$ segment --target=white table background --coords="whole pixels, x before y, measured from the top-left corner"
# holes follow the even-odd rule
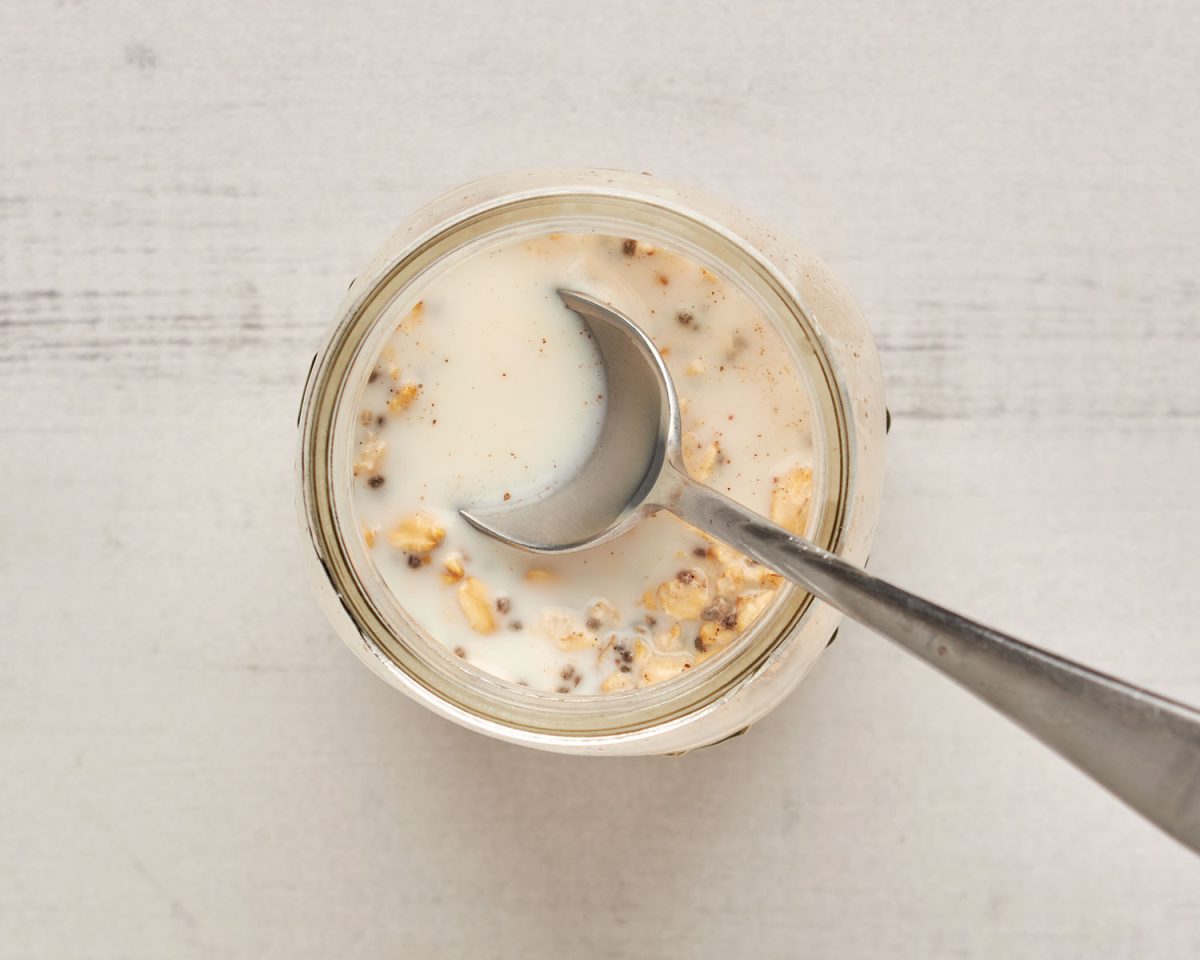
[[[860,628],[848,625],[806,683],[748,737],[682,758],[602,762],[543,755],[488,741],[435,718],[370,676],[335,638],[308,592],[292,510],[294,418],[307,363],[348,282],[402,217],[431,196],[477,175],[526,166],[596,165],[648,170],[727,198],[819,251],[854,292],[879,337],[893,417],[884,514],[872,561],[877,572],[1044,645],[1183,699],[1200,702],[1199,469],[1200,465],[1200,10],[1195,3],[976,2],[674,3],[339,4],[7,2],[0,27],[0,600],[0,957],[25,958],[505,956],[1194,958],[1200,951],[1200,863],[986,708]]]

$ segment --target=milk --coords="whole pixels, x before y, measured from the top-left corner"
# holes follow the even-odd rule
[[[628,691],[671,679],[722,653],[768,604],[779,579],[664,513],[615,541],[568,557],[542,557],[501,545],[470,527],[456,511],[470,503],[531,495],[567,478],[582,465],[597,438],[605,404],[605,379],[600,359],[579,318],[564,307],[555,290],[565,286],[609,302],[644,328],[663,355],[680,395],[688,466],[693,475],[760,513],[804,527],[811,493],[811,413],[808,395],[789,345],[734,284],[681,256],[633,239],[584,234],[556,234],[495,244],[452,261],[403,294],[379,321],[393,329],[359,398],[359,426],[345,468],[352,476],[356,525],[376,572],[401,607],[451,652],[503,680],[569,696]]]

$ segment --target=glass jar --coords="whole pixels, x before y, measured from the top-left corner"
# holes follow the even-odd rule
[[[668,682],[620,694],[563,697],[500,681],[454,656],[410,618],[375,574],[353,520],[349,475],[358,393],[389,330],[378,318],[435,267],[472,246],[526,234],[585,231],[637,237],[672,249],[736,283],[783,335],[806,382],[813,412],[814,492],[808,538],[853,563],[866,561],[880,502],[886,413],[878,358],[867,327],[848,295],[822,264],[724,204],[649,176],[594,169],[506,174],[469,184],[430,203],[406,222],[350,286],[329,336],[311,366],[299,415],[299,513],[305,530],[310,574],[325,611],[344,640],[375,673],[425,706],[471,729],[514,743],[565,753],[623,755],[679,753],[735,736],[779,703],[799,682],[831,639],[841,615],[796,587],[784,586],[761,618],[723,654]]]

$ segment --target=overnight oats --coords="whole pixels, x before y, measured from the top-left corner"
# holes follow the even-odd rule
[[[583,466],[599,434],[606,403],[605,369],[583,323],[557,296],[559,287],[581,291],[623,311],[651,337],[673,378],[680,398],[684,465],[692,477],[852,561],[864,559],[878,507],[884,411],[875,351],[857,310],[825,268],[724,207],[644,176],[583,171],[494,178],[448,195],[416,215],[351,287],[338,325],[314,362],[301,411],[301,504],[318,591],[353,650],[382,677],[438,712],[479,731],[527,745],[578,753],[675,753],[735,734],[778,702],[797,683],[833,634],[840,617],[770,571],[663,511],[615,540],[570,554],[538,556],[492,540],[460,517],[460,508],[527,500],[563,482]]]
[[[684,459],[690,474],[798,533],[805,533],[813,490],[811,414],[805,385],[783,339],[736,288],[712,271],[649,241],[596,234],[555,233],[483,247],[415,289],[380,318],[392,331],[360,389],[359,425],[350,461],[355,518],[372,562],[390,592],[416,621],[457,656],[500,679],[563,695],[622,692],[669,680],[727,649],[771,603],[783,578],[703,535],[665,512],[611,543],[571,556],[535,557],[489,539],[458,516],[459,507],[494,499],[533,496],[578,471],[596,441],[605,402],[605,375],[583,324],[555,294],[559,286],[588,291],[635,318],[654,341],[676,380],[682,406]]]

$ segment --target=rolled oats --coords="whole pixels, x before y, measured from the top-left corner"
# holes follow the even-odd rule
[[[718,461],[720,449],[718,442],[701,443],[693,433],[685,433],[681,442],[684,465],[689,475],[694,479],[700,482],[704,482],[710,478]]]
[[[425,554],[436,548],[445,537],[445,530],[429,517],[422,514],[412,514],[399,522],[389,533],[389,541],[393,547],[415,555]]]
[[[495,630],[496,624],[491,608],[487,588],[475,577],[469,577],[461,583],[457,591],[457,599],[460,607],[465,615],[472,630],[481,634],[489,634]]]
[[[421,385],[411,382],[406,382],[392,392],[388,405],[389,409],[394,412],[399,412],[409,407],[417,398],[422,390]]]
[[[573,612],[562,608],[549,608],[542,612],[539,626],[543,634],[555,643],[560,650],[569,651],[579,650],[594,646],[598,640],[596,634],[588,630]]]
[[[352,471],[354,476],[374,473],[382,461],[388,444],[373,433],[368,433],[366,439],[360,443],[357,457],[352,466]]]
[[[669,679],[690,668],[692,664],[689,660],[679,657],[656,656],[649,657],[641,667],[638,676],[638,686],[648,686]]]
[[[697,618],[707,603],[709,594],[707,574],[700,568],[693,567],[682,570],[672,579],[660,584],[656,593],[658,604],[665,613],[680,620]]]
[[[444,560],[443,565],[443,570],[442,579],[444,583],[451,584],[461,581],[465,575],[465,569],[461,554],[455,553]]]
[[[634,688],[634,682],[629,674],[618,671],[609,675],[601,684],[601,691],[604,693],[613,693],[627,691]]]
[[[803,535],[807,526],[813,487],[813,476],[811,468],[799,467],[776,479],[772,493],[770,517],[773,521],[793,533]]]

